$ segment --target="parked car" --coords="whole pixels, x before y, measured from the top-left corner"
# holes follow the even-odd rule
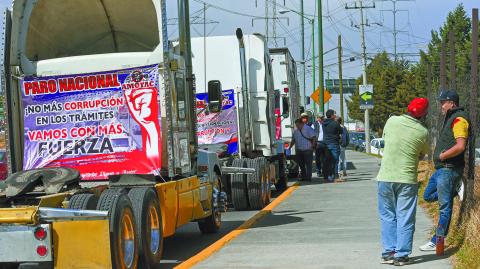
[[[365,151],[365,133],[363,132],[351,132],[350,135],[350,142],[348,148],[358,151],[362,151],[361,152]],[[371,141],[376,138],[375,137],[374,135],[370,135],[370,139]]]
[[[373,154],[383,156],[383,152],[385,144],[384,143],[384,139],[382,138],[374,138],[376,139],[372,139],[370,144],[371,146],[371,151],[369,151]]]

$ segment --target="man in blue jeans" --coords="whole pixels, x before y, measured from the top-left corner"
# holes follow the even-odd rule
[[[327,150],[331,153],[332,158],[331,162],[327,163],[326,171],[327,175],[327,181],[332,182],[336,179],[338,179],[338,166],[340,150],[340,137],[343,131],[339,123],[334,119],[336,119],[335,110],[329,109],[326,113],[326,118],[323,123],[323,128],[324,142],[327,146]]]
[[[428,132],[422,121],[428,110],[428,100],[424,98],[416,98],[409,104],[407,114],[399,116],[393,116],[388,119],[384,127],[383,136],[385,142],[384,155],[382,159],[380,171],[377,176],[378,186],[378,208],[381,224],[381,233],[383,248],[381,259],[381,263],[392,264],[399,266],[409,264],[414,261],[408,257],[412,251],[413,236],[415,229],[415,221],[418,192],[417,170],[419,161],[428,150]]]
[[[457,192],[457,188],[460,184],[465,164],[464,159],[464,154],[467,143],[469,132],[469,124],[463,108],[459,107],[459,96],[454,90],[447,90],[441,92],[440,99],[442,113],[445,117],[439,136],[433,156],[436,170],[430,179],[424,193],[424,200],[428,202],[438,201],[440,213],[435,235],[424,245],[419,248],[423,251],[435,251],[437,243],[437,236],[443,238],[447,236],[451,219],[453,206],[453,199]]]

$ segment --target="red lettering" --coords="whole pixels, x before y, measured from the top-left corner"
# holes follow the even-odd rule
[[[68,91],[67,80],[68,79],[59,79],[58,81],[60,92]]]
[[[105,76],[103,75],[98,75],[96,76],[97,82],[98,89],[99,88],[105,88],[106,86]]]
[[[29,96],[31,93],[32,87],[33,87],[31,82],[24,82],[24,92],[26,96]]]
[[[75,80],[75,84],[76,90],[83,90],[84,88],[84,86],[83,81],[81,77],[76,77]]]
[[[68,78],[68,87],[67,91],[74,91],[75,89],[75,82],[73,78]]]
[[[90,89],[95,89],[97,88],[97,84],[96,77],[92,76],[91,75],[88,79],[88,83],[89,81],[88,85]]]

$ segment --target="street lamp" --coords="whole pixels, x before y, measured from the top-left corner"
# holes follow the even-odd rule
[[[305,44],[304,42],[305,38],[304,25],[303,20],[305,19],[312,24],[312,65],[314,69],[315,67],[314,61],[315,59],[314,27],[314,20],[304,16],[303,11],[303,0],[301,0],[301,8],[302,12],[298,12],[294,10],[288,9],[282,9],[278,11],[281,15],[291,12],[295,13],[301,17],[301,37],[302,47],[301,45],[302,53],[302,61],[296,61],[302,64],[303,87],[303,99],[301,104],[306,105],[307,96],[306,95],[306,73],[305,62],[306,64],[305,57]],[[312,73],[312,77],[313,93],[315,90],[315,69]]]

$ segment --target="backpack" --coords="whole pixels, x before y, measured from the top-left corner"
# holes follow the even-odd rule
[[[347,129],[345,128],[347,127],[343,127],[342,129],[341,140],[341,147],[345,147],[344,148],[348,146],[350,141],[349,137],[349,133]]]

